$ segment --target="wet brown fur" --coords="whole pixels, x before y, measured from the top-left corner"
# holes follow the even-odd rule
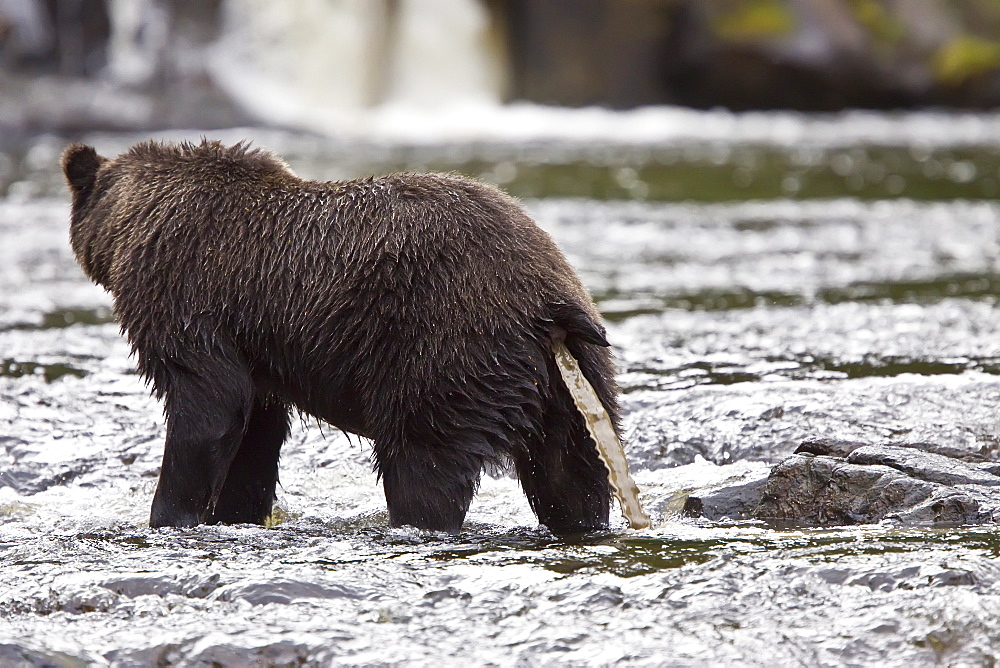
[[[596,309],[560,251],[511,198],[493,187],[456,175],[406,174],[335,183],[302,180],[268,152],[205,141],[198,145],[141,143],[115,159],[100,158],[92,147],[76,144],[65,150],[62,163],[73,197],[70,241],[86,274],[113,294],[116,314],[137,356],[138,367],[164,401],[167,425],[164,459],[150,520],[153,526],[224,522],[262,522],[272,509],[279,450],[288,432],[288,412],[292,406],[350,432],[371,438],[392,524],[458,531],[485,466],[511,460],[538,520],[559,532],[606,527],[610,495],[605,471],[553,363],[552,337],[563,337],[617,424],[618,413],[612,363]]]

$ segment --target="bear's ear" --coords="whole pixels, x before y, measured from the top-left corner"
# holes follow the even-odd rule
[[[70,186],[76,192],[87,191],[93,187],[99,167],[108,159],[97,154],[94,148],[88,145],[76,143],[71,145],[64,151],[61,161],[63,171]]]

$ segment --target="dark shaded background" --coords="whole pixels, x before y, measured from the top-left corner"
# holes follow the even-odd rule
[[[420,62],[419,48],[398,41],[400,18],[405,11],[423,13],[430,22],[472,4],[487,17],[474,42],[477,55],[491,60],[499,74],[488,91],[497,103],[520,101],[566,106],[595,105],[619,109],[666,104],[700,108],[830,110],[849,108],[892,109],[924,107],[993,108],[1000,100],[1000,3],[996,0],[327,0],[345,26],[315,19],[312,39],[338,49],[337,28],[370,33],[366,62],[340,62],[346,68],[369,68],[373,81],[362,108],[390,102],[381,83],[392,59]],[[219,71],[206,65],[221,38],[253,40],[226,18],[235,0],[0,0],[0,131],[7,134],[57,130],[223,127],[241,124],[288,124],[242,102],[219,84]],[[314,3],[281,2],[281,11],[291,16],[314,11]],[[443,44],[454,38],[443,20],[439,37]],[[283,45],[260,43],[261,53],[277,53]],[[131,59],[126,68],[112,61],[127,51]],[[455,60],[471,55],[458,50]],[[337,79],[329,83],[336,95]]]

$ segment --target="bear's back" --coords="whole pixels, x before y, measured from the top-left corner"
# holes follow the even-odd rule
[[[422,360],[440,367],[470,356],[482,341],[483,350],[509,339],[513,346],[536,327],[549,302],[590,301],[551,238],[536,226],[515,200],[491,186],[454,174],[400,174],[342,182],[300,180],[280,161],[266,152],[209,143],[176,147],[142,144],[118,160],[132,183],[128,205],[133,233],[123,240],[114,292],[124,307],[118,314],[133,338],[161,338],[168,332],[227,337],[253,358],[286,360],[279,367],[306,368],[337,358],[414,368]],[[155,319],[143,304],[159,305]],[[431,376],[430,368],[414,373]]]

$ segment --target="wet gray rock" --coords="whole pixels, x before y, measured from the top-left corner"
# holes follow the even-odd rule
[[[773,468],[766,484],[760,502],[752,512],[753,517],[801,521],[824,525],[867,524],[893,518],[904,523],[981,523],[994,521],[995,514],[1000,516],[1000,494],[991,499],[989,488],[973,485],[951,486],[919,478],[873,460],[866,463],[853,463],[848,460],[825,456],[793,455]]]
[[[988,457],[980,452],[973,452],[968,449],[935,443],[915,442],[907,443],[893,443],[890,447],[921,451],[963,461],[980,463],[985,466],[1000,467],[1000,462],[990,461]],[[826,455],[846,458],[858,449],[871,444],[859,441],[853,441],[827,438],[803,441],[793,454],[805,453],[819,455]]]
[[[740,484],[721,487],[702,493],[697,496],[689,496],[685,502],[682,512],[685,516],[700,517],[715,521],[730,519],[751,519],[753,510],[759,503],[768,479],[767,474],[762,474],[759,478]]]
[[[773,467],[766,479],[721,488],[688,498],[684,508],[685,514],[704,517],[711,520],[755,518],[789,520],[820,525],[869,524],[889,520],[904,524],[979,524],[996,522],[1000,515],[1000,467],[996,462],[968,461],[942,453],[949,449],[927,444],[873,445],[828,440],[806,442],[792,455]],[[964,459],[976,459],[975,455],[964,454]]]
[[[922,451],[910,448],[881,445],[860,447],[849,454],[847,460],[850,464],[865,465],[885,465],[914,477],[925,481],[947,485],[977,485],[996,486],[1000,485],[1000,477],[957,459],[940,454]]]

